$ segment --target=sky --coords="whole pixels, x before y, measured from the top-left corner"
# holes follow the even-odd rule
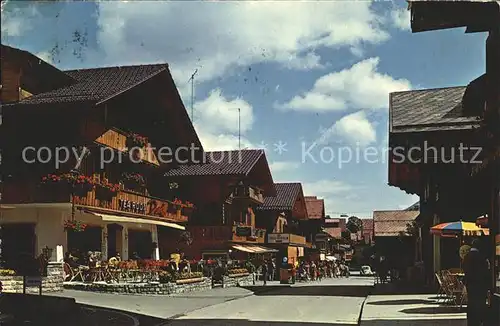
[[[239,134],[242,148],[265,148],[275,182],[302,182],[306,194],[324,198],[326,213],[334,217],[342,214],[371,217],[373,210],[403,209],[418,201],[418,197],[389,186],[387,158],[389,92],[465,85],[485,72],[485,34],[467,34],[461,29],[411,34],[410,15],[405,1],[204,1],[171,1],[35,2],[10,0],[3,6],[1,20],[2,43],[30,51],[61,69],[70,69],[156,63],[168,63],[189,115],[193,106],[192,119],[205,150],[239,149]],[[190,77],[196,71],[193,94]]]

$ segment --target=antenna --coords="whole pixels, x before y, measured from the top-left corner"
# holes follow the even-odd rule
[[[188,81],[188,82],[191,81],[191,119],[193,123],[194,121],[194,80],[196,73],[197,75],[198,69],[196,69]]]
[[[241,110],[242,109],[238,108],[238,136],[239,150],[241,150]]]

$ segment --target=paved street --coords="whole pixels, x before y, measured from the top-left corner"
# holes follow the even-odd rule
[[[169,325],[175,326],[188,325],[223,325],[250,326],[255,325],[290,326],[302,324],[309,325],[345,325],[382,326],[465,325],[465,313],[457,308],[438,306],[432,295],[369,295],[373,284],[373,278],[352,277],[348,279],[327,279],[320,282],[300,283],[293,285],[281,285],[277,282],[270,282],[266,287],[260,282],[255,286],[243,288],[214,289],[210,291],[167,296],[113,295],[76,291],[66,291],[61,295],[75,298],[78,303],[109,309],[117,309],[128,315],[132,325],[150,326]]]
[[[291,286],[287,285],[281,285],[277,282],[270,282],[266,287],[260,282],[255,287],[241,288],[215,289],[210,291],[168,296],[145,296],[115,295],[66,290],[63,294],[58,295],[75,298],[81,304],[120,310],[126,313],[130,313],[137,320],[141,319],[136,314],[145,315],[158,318],[164,321],[158,323],[156,318],[156,324],[182,325],[197,325],[202,323],[209,325],[240,325],[266,322],[272,325],[276,323],[285,325],[289,323],[327,323],[341,325],[354,325],[358,323],[362,305],[370,288],[373,284],[373,279],[353,277],[349,279],[328,279],[321,282],[300,283]],[[153,325],[149,320],[143,324]]]

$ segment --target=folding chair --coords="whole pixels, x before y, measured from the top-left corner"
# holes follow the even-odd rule
[[[460,282],[458,282],[458,278],[454,277],[449,271],[443,271],[443,280],[444,288],[446,292],[449,299],[448,303],[453,303],[454,305],[458,305],[458,300],[462,298],[461,297],[463,292],[463,284],[462,287]]]
[[[446,297],[447,294],[445,290],[445,286],[443,282],[443,280],[439,272],[436,272],[435,274],[439,287],[437,295],[437,302],[439,303],[441,299],[444,301]]]

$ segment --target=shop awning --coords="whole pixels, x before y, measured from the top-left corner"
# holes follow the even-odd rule
[[[250,253],[258,254],[269,253],[278,252],[278,250],[259,246],[253,245],[233,245],[232,248],[239,251]]]
[[[168,227],[181,230],[185,230],[184,226],[173,223],[168,222],[149,219],[137,218],[122,216],[105,214],[92,211],[85,211],[85,212],[101,217],[104,222],[111,222],[134,223],[143,224],[158,225]]]

